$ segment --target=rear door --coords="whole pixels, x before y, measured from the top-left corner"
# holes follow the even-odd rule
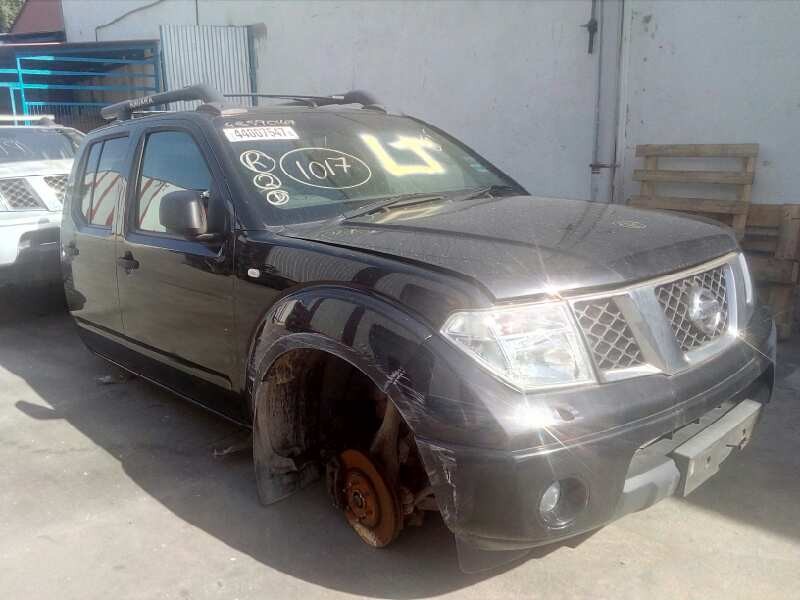
[[[93,141],[84,153],[76,174],[70,203],[65,212],[64,227],[62,231],[64,259],[67,266],[66,292],[71,311],[81,324],[91,326],[100,334],[121,334],[123,330],[117,289],[116,250],[117,237],[114,230],[119,204],[127,186],[125,173],[129,147],[129,135],[123,134]]]
[[[176,122],[143,131],[137,146],[137,160],[125,211],[124,233],[117,249],[117,271],[121,308],[125,332],[138,351],[152,360],[148,364],[156,370],[151,375],[165,384],[198,400],[206,382],[229,390],[236,365],[233,318],[232,237],[229,232],[223,241],[208,243],[188,239],[166,232],[159,219],[160,201],[168,192],[189,189],[210,193],[213,201],[225,201],[227,192],[217,182],[223,181],[218,163],[203,142],[203,133],[189,123]],[[211,406],[226,412],[226,407]]]

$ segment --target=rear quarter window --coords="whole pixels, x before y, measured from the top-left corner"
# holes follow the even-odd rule
[[[75,203],[80,206],[80,213],[88,223],[90,213],[91,215],[92,199],[92,195],[94,184],[94,179],[102,145],[102,141],[91,145],[88,150],[88,154],[83,172],[78,178],[78,185],[76,197],[79,201]]]
[[[84,170],[77,179],[76,203],[80,208],[80,215],[85,222],[92,225],[111,229],[120,196],[124,193],[126,183],[124,169],[128,146],[128,136],[123,136],[95,142],[89,148]]]

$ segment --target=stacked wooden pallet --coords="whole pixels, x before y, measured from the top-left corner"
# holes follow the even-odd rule
[[[741,243],[747,255],[752,275],[756,282],[760,300],[770,306],[777,325],[779,338],[784,339],[791,335],[794,320],[796,288],[800,277],[800,205],[793,204],[771,205],[761,205],[755,204],[750,207],[745,235]]]
[[[752,185],[754,180],[756,159],[759,149],[757,144],[676,144],[672,145],[638,145],[635,155],[645,159],[645,169],[635,169],[633,179],[641,182],[640,195],[630,198],[630,204],[638,207],[685,212],[714,218],[730,226],[735,230],[746,253],[753,277],[756,282],[760,299],[771,307],[778,328],[779,338],[784,339],[791,334],[796,290],[800,276],[800,205],[789,204],[773,205],[751,204]],[[712,185],[722,188],[733,188],[736,193],[735,198],[707,197],[692,197],[658,194],[655,185],[672,184],[682,188]],[[685,170],[665,169],[662,159],[702,159],[705,164],[722,159],[736,159],[741,167],[737,170]]]
[[[641,193],[630,200],[631,205],[647,208],[683,211],[707,215],[722,221],[733,227],[739,237],[743,236],[750,203],[755,170],[755,163],[758,152],[758,144],[672,144],[668,145],[637,145],[636,156],[645,158],[645,169],[634,170],[633,180],[641,182]],[[736,192],[736,200],[710,197],[689,197],[657,194],[655,187],[661,184],[692,186],[721,185],[734,188]],[[737,170],[687,170],[664,169],[662,159],[704,159],[705,163],[712,159],[737,159],[742,167]]]

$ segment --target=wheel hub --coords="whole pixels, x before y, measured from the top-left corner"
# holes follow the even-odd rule
[[[345,481],[346,510],[364,526],[374,528],[380,520],[380,508],[375,490],[366,475],[358,469],[347,470]]]
[[[342,495],[345,515],[349,523],[364,542],[375,547],[384,547],[394,540],[402,527],[402,516],[396,496],[390,489],[378,469],[366,455],[356,450],[346,450],[340,456],[341,465],[344,472]]]

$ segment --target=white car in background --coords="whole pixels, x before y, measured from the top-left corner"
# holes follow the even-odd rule
[[[83,137],[82,133],[74,129],[56,125],[46,117],[37,125],[0,125],[0,284],[28,284],[60,280],[59,234],[63,198],[76,151]],[[0,117],[0,124],[14,118]]]

